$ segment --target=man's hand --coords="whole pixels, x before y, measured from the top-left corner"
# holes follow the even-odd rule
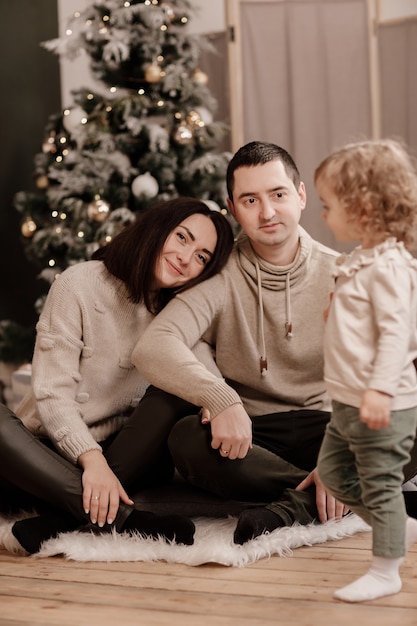
[[[134,504],[125,491],[116,476],[108,465],[106,460],[100,450],[91,450],[81,455],[78,459],[79,464],[83,469],[82,481],[83,489],[83,507],[86,513],[90,513],[90,519],[93,524],[97,523],[101,528],[106,522],[109,524],[113,523],[119,507],[120,500],[129,505]]]
[[[390,418],[392,397],[382,392],[368,388],[365,392],[362,398],[360,408],[360,420],[368,426],[368,428],[377,430],[388,427],[390,423]]]
[[[220,412],[210,423],[211,427],[212,439],[211,445],[213,449],[218,449],[221,455],[232,460],[244,458],[252,447],[252,422],[242,404],[237,403]],[[202,422],[205,423],[203,411]]]
[[[324,523],[325,522],[334,519],[339,520],[350,510],[346,506],[339,502],[327,492],[318,475],[317,468],[315,468],[295,489],[301,492],[311,486],[315,485],[316,489],[316,503],[320,522]]]

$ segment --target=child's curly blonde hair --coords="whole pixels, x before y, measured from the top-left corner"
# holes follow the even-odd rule
[[[361,229],[377,237],[381,236],[381,241],[392,236],[409,248],[413,246],[417,235],[417,169],[415,159],[404,145],[398,141],[390,139],[370,140],[346,145],[323,160],[315,170],[314,181],[325,180],[353,220],[360,220]]]

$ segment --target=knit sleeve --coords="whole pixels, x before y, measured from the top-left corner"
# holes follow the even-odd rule
[[[77,390],[81,377],[80,370],[80,356],[88,350],[83,341],[83,316],[81,302],[81,289],[76,278],[78,273],[75,267],[66,271],[55,281],[50,290],[44,308],[37,325],[37,336],[32,367],[33,375],[32,379],[33,391],[36,399],[39,418],[49,437],[62,454],[75,463],[81,454],[92,449],[102,449],[92,436],[82,417],[80,409],[82,398],[78,397]]]
[[[212,417],[231,405],[241,401],[238,394],[221,378],[206,367],[193,353],[192,349],[215,321],[224,304],[225,283],[223,278],[221,274],[179,295],[171,301],[149,326],[136,345],[132,354],[132,360],[143,376],[154,385],[180,397],[196,405],[208,408]]]
[[[371,289],[371,295],[376,327],[376,347],[369,387],[386,393],[395,397],[410,348],[410,337],[415,335],[416,306],[415,308],[416,266],[408,267],[402,258],[393,254],[393,257],[384,258],[376,265],[372,274]]]

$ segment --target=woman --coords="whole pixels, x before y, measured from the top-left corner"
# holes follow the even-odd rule
[[[135,407],[148,385],[131,363],[131,352],[141,334],[153,318],[175,294],[215,274],[225,264],[233,244],[233,234],[227,221],[220,213],[211,211],[204,203],[190,198],[179,198],[154,206],[135,223],[127,227],[110,243],[96,252],[92,260],[67,268],[52,286],[38,324],[33,363],[32,389],[14,415],[4,406],[0,405],[0,478],[2,482],[2,509],[10,511],[34,505],[41,515],[14,523],[11,533],[28,553],[38,552],[41,542],[59,533],[84,526],[139,532],[148,536],[160,536],[189,544],[193,543],[194,526],[191,520],[177,516],[161,517],[136,509],[126,490],[136,490],[159,483],[172,475],[173,468],[166,446],[158,438],[155,449],[140,450],[140,430],[135,420]],[[173,411],[164,414],[168,419],[177,420],[184,402],[171,397]],[[166,395],[159,401],[168,402]]]

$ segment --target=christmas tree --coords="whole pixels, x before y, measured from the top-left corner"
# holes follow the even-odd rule
[[[208,77],[199,67],[199,57],[212,47],[207,38],[189,32],[187,25],[193,12],[192,3],[187,0],[164,2],[156,0],[94,0],[88,7],[72,16],[65,36],[42,44],[49,50],[70,60],[84,49],[88,55],[92,72],[104,87],[99,93],[86,88],[73,92],[74,104],[48,120],[41,152],[35,156],[35,179],[38,192],[18,192],[14,204],[23,217],[21,229],[26,252],[40,267],[39,277],[46,281],[45,291],[58,274],[70,265],[90,258],[95,249],[109,241],[126,225],[156,201],[183,195],[199,198],[226,214],[225,170],[231,154],[215,151],[226,129],[224,124],[213,120],[216,102],[208,87]],[[42,310],[44,297],[36,303],[36,311]]]

